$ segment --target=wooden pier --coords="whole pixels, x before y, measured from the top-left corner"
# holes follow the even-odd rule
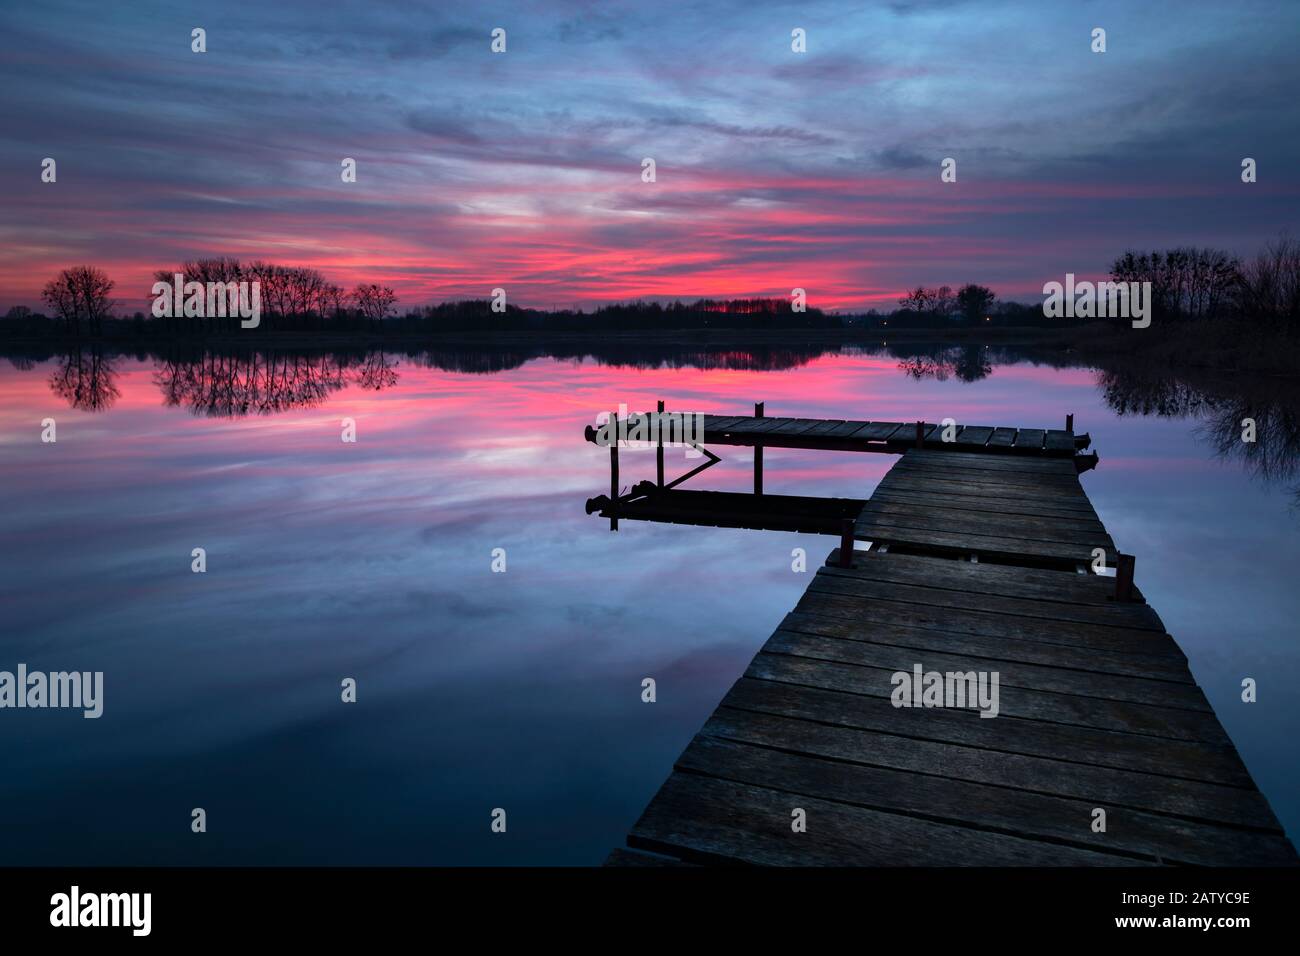
[[[923,552],[1034,564],[1090,567],[1099,549],[1108,568],[1117,567],[1119,554],[1083,490],[1075,467],[1069,460],[1024,458],[984,454],[954,455],[942,450],[908,450],[883,478],[856,519],[856,538]]]
[[[1087,435],[1076,436],[1071,430],[1021,429],[1008,427],[954,425],[953,441],[944,441],[942,424],[922,422],[871,422],[860,420],[836,420],[769,417],[760,415],[733,417],[704,415],[704,444],[742,445],[831,450],[900,452],[917,446],[952,451],[966,451],[1023,456],[1072,458],[1078,450],[1089,447],[1090,439]]]
[[[604,499],[604,515],[744,527],[784,527],[844,534],[840,544],[681,756],[609,865],[685,864],[1014,866],[1295,865],[1297,855],[1188,669],[1186,658],[1132,582],[1133,559],[1119,554],[1084,492],[1062,437],[1049,450],[1045,431],[992,429],[1013,435],[1002,451],[978,450],[910,444],[867,501],[828,499],[677,491],[644,481],[623,498]],[[998,714],[990,720],[971,707],[899,707],[892,698],[898,676],[919,666],[926,672],[998,675]],[[804,440],[835,435],[832,423],[772,418],[805,424]],[[1091,573],[1098,553],[1118,577]],[[737,425],[719,417],[714,430],[738,437]],[[800,437],[784,424],[775,429],[785,442]],[[1067,431],[1071,457],[1080,445]]]

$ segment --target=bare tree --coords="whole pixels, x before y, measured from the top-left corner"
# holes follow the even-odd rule
[[[158,270],[153,274],[156,281],[171,284],[177,271],[181,274],[183,283],[199,282],[206,288],[208,283],[226,283],[243,281],[246,277],[245,269],[238,259],[230,257],[217,257],[184,261],[178,270]],[[213,330],[217,324],[217,316],[205,312],[205,316],[195,318],[198,324],[206,323],[208,330]],[[172,325],[178,329],[182,315],[174,315]]]
[[[1150,282],[1154,308],[1158,315],[1196,319],[1213,317],[1228,311],[1240,284],[1240,264],[1234,256],[1222,251],[1208,248],[1180,247],[1163,252],[1137,253],[1130,251],[1116,259],[1111,269],[1112,280],[1123,282]]]
[[[377,284],[358,284],[353,291],[353,296],[362,315],[371,322],[372,327],[383,321],[392,312],[397,299],[393,290],[388,287],[382,287]]]
[[[83,320],[89,333],[96,336],[102,332],[102,320],[111,314],[113,303],[108,296],[115,283],[102,270],[87,265],[65,269],[47,283],[42,292],[42,298],[67,325],[69,331],[79,335]]]
[[[1253,259],[1248,261],[1241,270],[1240,281],[1243,313],[1250,317],[1274,320],[1290,320],[1292,324],[1300,315],[1300,242],[1285,235],[1267,246]]]
[[[951,287],[947,285],[943,285],[931,291],[934,305],[933,310],[936,315],[944,317],[951,316],[956,309],[957,305]]]
[[[936,291],[919,286],[897,301],[902,309],[919,313],[924,313],[933,311]]]

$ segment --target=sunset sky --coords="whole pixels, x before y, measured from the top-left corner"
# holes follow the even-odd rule
[[[109,271],[123,312],[146,308],[152,271],[198,256],[223,254],[317,267],[335,282],[380,281],[396,288],[402,308],[506,288],[512,303],[549,308],[627,299],[780,294],[804,286],[812,305],[843,309],[889,306],[908,285],[981,281],[1004,297],[1034,302],[1046,280],[1101,273],[1124,248],[1206,243],[1247,254],[1285,229],[1300,233],[1299,3],[1289,0],[1173,4],[1122,2],[701,2],[329,3],[6,2],[0,16],[0,307],[39,304],[39,289],[58,268],[86,262]],[[1260,182],[1241,183],[1240,161],[1256,158]],[[56,158],[58,183],[40,182],[42,158]],[[1107,29],[1107,53],[1090,52],[1092,28]],[[942,158],[957,159],[957,183],[940,182]],[[657,183],[641,183],[642,157],[657,160]],[[342,158],[358,160],[358,182],[341,182]],[[206,29],[208,53],[191,53],[192,28]],[[490,52],[492,28],[507,30],[507,53]],[[807,30],[808,53],[791,52],[792,28]]]

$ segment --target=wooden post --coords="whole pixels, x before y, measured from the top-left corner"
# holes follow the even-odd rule
[[[1116,580],[1115,601],[1131,601],[1135,566],[1135,556],[1119,553],[1116,571]]]
[[[617,508],[619,496],[619,469],[617,436],[610,445],[611,491],[610,495],[612,516],[611,521],[611,530],[617,530],[618,524],[617,512],[613,510]]]
[[[763,495],[763,446],[755,443],[754,450],[754,494]],[[755,418],[764,418],[764,409],[765,403],[759,401],[755,406]]]
[[[656,430],[658,435],[657,456],[657,487],[662,488],[664,484],[664,455],[663,436],[662,432],[663,426],[663,414],[665,409],[665,405],[664,401],[660,400],[657,406],[659,415],[658,426]]]
[[[1066,426],[1065,430],[1068,432],[1073,433],[1074,416],[1072,412],[1066,415]]]
[[[842,519],[839,567],[848,568],[853,567],[853,556],[855,536],[855,521],[851,518]]]
[[[925,427],[925,423],[922,421],[917,421],[916,426],[915,447],[919,449],[923,447],[923,440]]]

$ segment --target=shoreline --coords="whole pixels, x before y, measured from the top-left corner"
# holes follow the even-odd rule
[[[1205,322],[1168,325],[1154,330],[1132,330],[1101,322],[1056,328],[1030,326],[975,328],[837,329],[496,330],[314,332],[310,331],[222,332],[192,335],[0,336],[0,354],[64,353],[80,349],[145,352],[264,350],[368,352],[428,348],[526,349],[544,351],[559,346],[566,352],[590,346],[595,352],[642,347],[656,350],[815,349],[984,346],[1024,350],[1027,357],[1053,362],[1067,361],[1098,366],[1139,361],[1174,372],[1181,369],[1228,374],[1248,373],[1282,379],[1300,378],[1300,339],[1284,333],[1271,335],[1258,326]]]

